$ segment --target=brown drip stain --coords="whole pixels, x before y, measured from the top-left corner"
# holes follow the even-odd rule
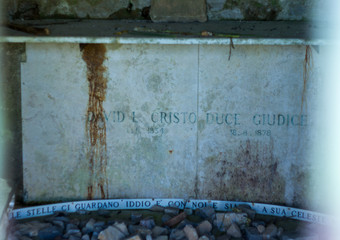
[[[106,125],[104,114],[103,103],[105,101],[107,85],[107,80],[104,76],[106,68],[103,64],[106,58],[106,47],[102,44],[80,44],[80,49],[82,52],[82,58],[86,64],[87,68],[87,78],[89,86],[89,97],[86,118],[86,134],[88,141],[88,154],[90,179],[88,185],[88,199],[92,199],[100,193],[101,198],[108,196],[108,183],[106,171],[107,163]],[[93,189],[93,186],[98,186],[98,189]]]

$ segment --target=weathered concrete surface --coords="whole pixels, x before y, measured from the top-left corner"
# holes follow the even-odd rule
[[[203,22],[207,21],[206,6],[206,0],[184,0],[186,1],[180,0],[152,0],[151,3],[150,18],[155,22],[195,22],[193,21]]]
[[[107,163],[105,171],[108,179],[108,197],[161,197],[192,196],[195,183],[196,165],[196,133],[195,114],[189,115],[197,110],[197,46],[171,46],[107,45],[107,59],[104,64],[107,70],[104,74],[107,78],[106,99],[103,104],[105,113],[106,135]],[[27,201],[40,200],[83,199],[88,197],[88,183],[91,171],[98,171],[89,168],[89,149],[86,129],[87,121],[92,121],[92,115],[87,115],[89,91],[86,76],[86,68],[77,44],[64,44],[60,45],[46,44],[27,44],[28,63],[23,64],[22,80],[24,167],[24,185]],[[93,198],[101,197],[100,192],[94,190]],[[178,112],[177,118],[168,114]]]
[[[230,62],[228,60],[226,47],[208,46],[201,46],[200,51],[199,119],[198,126],[199,133],[198,137],[200,185],[199,183],[200,196],[208,197],[214,199],[246,199],[259,202],[285,202],[290,204],[296,201],[303,201],[299,191],[295,188],[300,185],[297,178],[302,174],[306,174],[310,165],[307,146],[311,145],[312,140],[310,136],[313,120],[308,117],[314,112],[313,101],[316,97],[315,80],[310,80],[304,90],[303,67],[306,48],[293,46],[282,47],[268,46],[240,46],[232,50]],[[304,96],[307,92],[308,99]]]
[[[283,203],[298,206],[305,206],[312,165],[309,157],[312,144],[317,138],[313,131],[314,117],[317,107],[313,101],[318,93],[318,80],[316,76],[318,69],[317,53],[313,50],[313,67],[308,78],[303,79],[306,47],[296,46],[237,46],[233,49],[229,61],[229,47],[224,46],[170,45],[105,45],[106,59],[103,63],[103,75],[92,75],[106,78],[105,90],[99,94],[103,106],[101,112],[94,114],[89,108],[88,67],[77,44],[27,44],[27,62],[22,64],[22,85],[24,168],[24,185],[27,201],[45,201],[89,198],[89,179],[94,175],[92,198],[102,197],[96,183],[105,177],[109,193],[104,196],[109,198],[152,197],[188,197]],[[96,126],[94,146],[101,150],[94,158],[94,164],[90,165],[91,153],[88,136],[88,126]]]

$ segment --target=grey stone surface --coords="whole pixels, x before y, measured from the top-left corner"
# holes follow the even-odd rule
[[[17,224],[15,227],[16,231],[18,231],[21,235],[25,235],[31,237],[37,237],[39,233],[39,231],[44,229],[52,227],[53,226],[49,223],[42,223],[38,221],[32,221],[27,223]]]
[[[201,236],[209,233],[212,229],[212,225],[208,220],[204,220],[206,221],[201,222],[196,228],[198,235]]]
[[[101,240],[118,240],[122,239],[126,237],[120,230],[112,226],[110,226],[103,231],[99,233],[98,239]]]
[[[113,227],[117,228],[125,237],[129,235],[129,232],[125,223],[121,223],[115,222],[117,223],[114,223]]]
[[[245,230],[247,238],[247,240],[261,240],[263,239],[262,236],[255,227],[247,227]]]
[[[249,0],[239,1],[211,0],[207,0],[207,12],[209,20],[243,19],[248,20],[309,20],[315,18],[312,11],[318,1],[318,0],[307,1],[301,0],[294,1],[284,0],[276,0],[272,1],[266,0]]]
[[[207,20],[206,9],[206,1],[204,0],[151,0],[150,16],[153,22],[192,22],[196,21],[200,22],[204,22]]]
[[[39,230],[38,234],[38,238],[42,240],[53,240],[58,237],[61,237],[62,235],[62,230],[55,226],[50,226],[52,227],[49,227]]]
[[[166,235],[163,235],[156,237],[155,240],[167,240],[170,238]]]
[[[198,240],[199,237],[197,232],[195,228],[191,225],[186,225],[183,230],[185,234],[188,239],[189,240]]]
[[[251,207],[250,206],[245,204],[240,204],[242,205],[238,205],[237,208],[238,209],[242,212],[247,214],[248,217],[253,220],[255,218],[256,212],[255,210],[251,209]]]
[[[278,229],[277,230],[277,226],[273,224],[270,224],[266,227],[265,232],[264,230],[262,237],[263,235],[263,239],[270,239],[274,237],[276,237]]]
[[[170,233],[169,239],[172,240],[182,240],[186,239],[186,235],[183,230],[181,230],[174,228],[176,229],[172,229]]]
[[[303,68],[306,48],[298,46],[238,46],[232,50],[229,62],[229,48],[225,46],[189,45],[123,45],[107,44],[106,49],[106,59],[103,64],[107,81],[106,98],[102,105],[105,112],[107,161],[106,172],[108,183],[108,198],[131,197],[159,197],[166,198],[177,197],[186,198],[197,194],[198,198],[222,199],[300,204],[305,202],[309,172],[312,167],[308,152],[316,138],[311,129],[315,121],[312,114],[317,111],[317,106],[313,101],[317,96],[319,83],[316,77],[318,69],[318,56],[313,49],[314,66],[306,83],[303,78]],[[78,44],[27,44],[27,62],[22,64],[23,141],[24,155],[24,185],[27,201],[45,201],[88,198],[89,168],[88,142],[86,129],[89,91],[86,65],[83,60]],[[101,198],[100,189],[96,188],[93,197]]]
[[[6,0],[4,3],[8,18],[19,17],[17,18],[33,17],[39,13],[42,17],[54,17],[61,16],[75,18],[107,18],[114,13],[121,18],[128,16],[128,11],[140,10],[151,5],[150,0],[121,0],[109,1],[99,0],[94,2],[89,0],[81,1],[66,0],[55,3],[45,0],[17,1],[12,1]],[[259,20],[272,15],[274,20],[309,20],[313,18],[323,19],[320,17],[325,14],[326,9],[322,9],[317,16],[313,16],[312,9],[318,5],[315,4],[322,1],[312,0],[308,1],[300,0],[293,1],[287,0],[277,0],[273,1],[265,0],[245,0],[241,1],[221,0],[207,0],[207,13],[209,20],[234,19],[246,19],[251,16],[255,17]],[[198,4],[193,0],[190,8],[198,7]],[[132,6],[129,10],[129,2]],[[33,10],[38,8],[39,12]]]
[[[256,227],[258,231],[260,234],[264,233],[264,232],[266,229],[264,225],[257,225]]]
[[[231,236],[231,237],[238,238],[242,237],[242,233],[241,233],[240,229],[237,224],[233,223],[232,223],[230,227],[227,230],[227,234]]]
[[[218,213],[216,214],[216,218],[214,221],[214,225],[222,231],[226,231],[233,223],[235,223],[239,225],[247,223],[248,220],[247,215],[248,214],[242,213]]]
[[[85,227],[90,231],[93,231],[94,229],[94,225],[96,221],[94,221],[96,220],[92,218],[86,223]]]
[[[151,235],[152,234],[152,230],[149,229],[145,227],[138,225],[129,225],[128,228],[130,234],[138,234],[142,237],[144,238],[148,235]]]
[[[195,215],[197,215],[204,219],[213,220],[213,219],[215,216],[215,211],[213,207],[203,207],[205,208],[197,209],[196,208]]]
[[[140,221],[140,225],[145,227],[149,229],[153,229],[155,226],[155,222],[153,218],[146,218],[148,219],[144,219]]]
[[[138,235],[131,236],[125,239],[128,240],[142,240],[142,238],[137,234]]]
[[[152,230],[152,237],[155,238],[161,235],[167,235],[168,233],[168,229],[163,227],[157,226],[155,226]]]

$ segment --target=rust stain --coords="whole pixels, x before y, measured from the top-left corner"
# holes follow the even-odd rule
[[[106,68],[103,64],[106,58],[106,47],[102,44],[80,44],[80,49],[82,52],[82,58],[86,64],[87,68],[87,78],[89,86],[89,97],[86,118],[86,134],[88,141],[88,154],[90,179],[88,185],[88,198],[92,199],[100,194],[101,198],[108,196],[108,182],[106,173],[107,161],[106,127],[106,124],[104,115],[103,102],[105,101],[107,85],[107,80],[104,76]],[[98,189],[93,189],[93,186],[98,186]]]
[[[93,199],[93,187],[92,186],[88,186],[88,199],[91,200]]]
[[[169,150],[169,153],[172,154],[173,152],[173,150]]]
[[[305,55],[303,69],[303,87],[301,103],[301,115],[303,110],[303,105],[307,103],[305,101],[306,88],[309,77],[310,70],[311,68],[312,54],[312,50],[310,45],[308,45],[306,46]]]

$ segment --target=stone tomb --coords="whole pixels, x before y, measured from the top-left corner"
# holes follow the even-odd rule
[[[27,43],[26,48],[27,61],[22,64],[22,103],[24,188],[26,201],[56,201],[107,198],[186,198],[215,199],[302,204],[306,195],[308,177],[311,166],[309,155],[313,142],[313,130],[316,92],[318,62],[314,56],[314,67],[304,80],[305,46],[236,46],[229,61],[229,46],[209,45],[126,45],[107,44],[103,45],[55,44],[47,43],[41,44]]]

